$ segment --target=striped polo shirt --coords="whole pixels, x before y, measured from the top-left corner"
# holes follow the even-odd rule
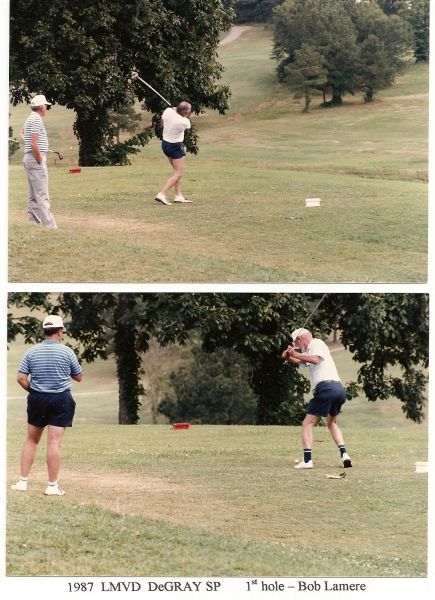
[[[44,340],[44,341],[30,348],[25,354],[19,366],[18,372],[30,375],[30,385],[31,389],[39,392],[58,393],[71,389],[71,376],[80,374],[82,369],[73,350],[69,347],[55,340]]]
[[[45,153],[48,152],[49,147],[47,135],[45,127],[41,116],[36,112],[33,111],[26,120],[23,127],[24,143],[24,153],[32,152],[31,141],[32,134],[37,133],[38,135],[38,143],[40,151]]]

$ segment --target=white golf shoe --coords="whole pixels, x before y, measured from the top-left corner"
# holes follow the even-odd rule
[[[192,201],[184,198],[182,195],[177,195],[179,196],[175,196],[174,201],[176,203],[192,203]]]
[[[16,483],[11,486],[11,489],[15,491],[27,491],[27,488],[28,484],[27,479],[23,479],[20,477]]]
[[[48,484],[48,485],[44,493],[45,495],[52,496],[63,496],[65,493],[65,491],[61,489],[59,485],[57,483],[55,484]]]
[[[159,202],[165,205],[171,205],[171,204],[167,199],[165,195],[165,194],[159,192],[155,197],[155,201]]]
[[[294,466],[295,469],[312,469],[313,467],[313,461],[311,460],[307,462],[304,462],[303,460],[301,461],[295,465]]]
[[[344,468],[348,468],[352,467],[352,465],[350,457],[347,453],[344,453],[342,457],[342,460]]]

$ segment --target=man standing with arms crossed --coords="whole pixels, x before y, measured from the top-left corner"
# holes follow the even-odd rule
[[[46,99],[44,95],[35,95],[30,104],[32,112],[26,120],[21,133],[24,143],[24,166],[28,180],[28,207],[29,223],[38,224],[51,229],[57,229],[56,222],[51,212],[48,188],[48,172],[46,163],[49,146],[46,130],[42,120],[51,104]]]
[[[304,460],[294,466],[298,469],[313,469],[312,453],[313,433],[313,427],[317,424],[321,417],[326,417],[326,423],[333,439],[339,449],[344,468],[352,467],[351,460],[345,449],[342,433],[336,422],[337,418],[346,399],[346,395],[328,346],[320,339],[314,338],[308,329],[300,328],[292,332],[293,345],[289,346],[282,354],[282,358],[290,364],[309,368],[314,392],[312,400],[308,404],[307,413],[302,424],[302,438],[304,454]]]
[[[17,482],[11,488],[16,491],[27,491],[28,476],[36,455],[37,448],[43,432],[47,425],[47,452],[48,484],[44,494],[61,496],[65,493],[60,487],[57,480],[60,463],[60,447],[65,428],[72,426],[75,409],[75,403],[71,394],[71,378],[79,382],[82,378],[82,369],[73,350],[62,343],[65,330],[61,316],[49,315],[43,322],[45,340],[29,349],[25,354],[19,366],[17,381],[22,388],[29,392],[27,408],[28,420],[27,436],[21,452],[21,474]]]

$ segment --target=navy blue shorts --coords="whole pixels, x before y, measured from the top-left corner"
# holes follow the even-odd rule
[[[163,152],[168,158],[177,159],[183,158],[186,154],[184,147],[182,142],[171,143],[164,140],[162,142],[162,148]]]
[[[76,404],[69,390],[58,393],[48,393],[30,390],[27,400],[27,405],[28,423],[36,427],[43,427],[50,425],[61,427],[71,427],[72,425]]]
[[[344,388],[340,382],[335,382],[325,381],[318,384],[315,389],[313,398],[310,401],[307,408],[307,414],[318,416],[327,417],[328,415],[337,416],[340,412],[342,406],[346,400],[346,394]]]

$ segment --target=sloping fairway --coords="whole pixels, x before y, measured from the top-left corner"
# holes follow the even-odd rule
[[[25,175],[18,155],[11,161],[10,178],[9,281],[14,282],[406,282],[426,281],[427,223],[427,150],[428,70],[426,65],[412,65],[393,87],[380,94],[372,105],[363,104],[360,97],[346,97],[344,106],[336,109],[320,109],[317,98],[309,115],[301,115],[301,102],[295,101],[291,92],[276,83],[270,31],[254,26],[235,41],[220,48],[220,59],[226,70],[223,78],[233,90],[232,108],[225,117],[210,113],[192,118],[200,132],[200,155],[187,157],[183,188],[193,205],[164,207],[152,200],[171,170],[162,154],[158,140],[154,140],[126,167],[82,169],[82,174],[68,174],[67,169],[76,164],[77,146],[72,132],[73,114],[57,105],[47,114],[46,123],[52,148],[66,152],[63,164],[50,157],[50,188],[53,210],[60,229],[46,232],[27,223]],[[29,109],[21,106],[12,109],[11,123],[16,136]],[[305,198],[321,197],[320,208],[305,208]]]
[[[414,462],[427,460],[427,427],[406,422],[397,400],[370,403],[362,397],[346,404],[340,422],[354,464],[343,479],[327,479],[326,475],[343,473],[338,453],[325,426],[315,429],[314,455],[315,469],[304,473],[293,469],[295,459],[301,456],[299,427],[215,426],[193,426],[188,430],[172,430],[169,425],[116,426],[116,391],[114,363],[98,361],[87,367],[83,384],[73,386],[78,408],[74,427],[65,433],[60,481],[68,493],[62,498],[43,497],[46,480],[44,435],[26,493],[7,491],[7,575],[130,576],[303,576],[422,577],[426,575],[427,537],[427,474],[416,474]],[[8,419],[8,488],[18,474],[20,449],[25,431],[25,395],[14,382],[17,362],[24,348],[19,343],[10,349]],[[346,351],[333,354],[345,382],[355,377],[355,367]]]

